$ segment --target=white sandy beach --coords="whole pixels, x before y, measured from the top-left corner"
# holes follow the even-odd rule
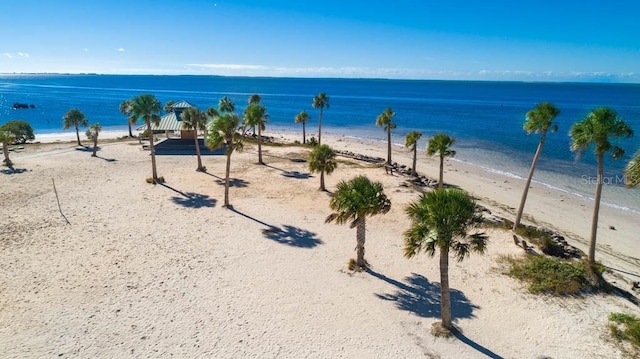
[[[167,185],[151,185],[144,182],[151,172],[149,154],[134,140],[103,143],[96,159],[76,148],[73,142],[54,142],[55,138],[11,155],[18,174],[0,174],[0,219],[0,357],[13,358],[49,357],[98,358],[130,357],[299,358],[622,358],[626,356],[609,336],[607,314],[616,311],[640,315],[640,309],[621,297],[599,295],[580,298],[554,298],[529,294],[520,282],[503,274],[497,257],[501,254],[521,255],[508,232],[490,230],[490,245],[485,256],[474,255],[460,263],[451,261],[450,270],[454,319],[464,335],[457,338],[437,338],[430,335],[431,324],[439,319],[439,271],[437,259],[422,255],[410,260],[403,257],[403,232],[410,225],[403,208],[420,194],[405,184],[407,178],[363,162],[342,158],[336,171],[325,178],[330,192],[338,181],[362,174],[382,183],[393,204],[391,212],[368,220],[366,256],[373,272],[352,273],[346,269],[348,259],[355,256],[355,229],[323,222],[329,213],[329,194],[318,191],[319,175],[309,173],[303,161],[308,150],[298,146],[263,147],[266,166],[257,165],[257,148],[253,145],[233,154],[231,200],[234,210],[222,208],[225,156],[203,156],[208,173],[197,173],[195,156],[157,156],[158,170]],[[596,258],[625,277],[607,276],[626,290],[640,272],[638,229],[640,215],[602,206]],[[572,244],[586,251],[590,228],[592,202],[533,184],[525,211],[531,220],[563,232]],[[445,168],[445,181],[468,190],[496,214],[511,218],[520,198],[523,182],[485,171],[470,164],[448,161]],[[381,143],[323,135],[324,142],[337,149],[384,157],[387,148]],[[418,172],[437,178],[437,161],[419,154]],[[394,161],[410,166],[410,153],[400,147],[394,148]],[[266,133],[289,143],[301,135],[289,133]],[[59,211],[51,179],[57,187],[63,217]]]

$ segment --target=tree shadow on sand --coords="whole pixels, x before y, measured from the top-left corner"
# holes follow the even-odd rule
[[[385,276],[370,269],[365,271],[375,277],[397,287],[399,290],[392,294],[375,294],[378,298],[389,301],[393,301],[398,309],[405,310],[416,314],[422,317],[441,318],[440,303],[440,284],[431,282],[424,276],[414,273],[410,276],[404,279],[407,284]],[[471,303],[461,291],[454,289],[450,289],[452,312],[453,318],[473,318],[473,310],[480,308]]]
[[[281,175],[288,178],[303,179],[307,179],[313,177],[310,173],[303,173],[296,171],[288,171],[268,164],[264,164],[265,167],[268,167],[282,172]]]
[[[0,170],[0,172],[6,175],[19,174],[26,172],[27,172],[27,169],[23,168],[16,168],[11,166]]]
[[[239,211],[232,207],[227,207],[232,211],[237,214],[253,221],[267,227],[267,228],[262,229],[262,233],[265,238],[275,241],[281,244],[302,248],[312,248],[323,243],[317,236],[317,234],[301,228],[289,225],[285,225],[281,228],[264,222]]]
[[[160,185],[173,191],[181,195],[182,196],[175,196],[171,198],[173,202],[181,206],[191,208],[215,207],[217,200],[211,198],[207,195],[200,194],[191,192],[183,192],[176,189],[170,186],[165,183],[160,183]]]
[[[242,179],[236,178],[230,178],[229,181],[229,186],[232,187],[239,188],[243,188],[248,187],[249,183],[249,182]],[[215,182],[216,184],[224,186],[225,184],[225,179],[216,179]]]

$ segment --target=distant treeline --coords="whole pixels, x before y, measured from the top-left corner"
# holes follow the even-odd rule
[[[36,106],[32,104],[20,103],[14,103],[12,106],[13,109],[34,109],[35,107]]]

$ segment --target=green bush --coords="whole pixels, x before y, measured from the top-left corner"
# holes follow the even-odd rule
[[[603,288],[601,283],[603,282],[602,275],[604,271],[604,267],[600,265],[592,268],[587,262],[579,262],[543,256],[527,256],[523,259],[516,259],[510,256],[507,260],[510,267],[507,274],[528,283],[528,289],[531,293],[538,294],[550,294],[562,296],[569,295],[576,295],[582,292],[593,292]]]
[[[640,346],[640,319],[633,315],[614,312],[609,314],[609,320],[616,324],[609,325],[613,335],[616,339],[629,341],[639,348]]]
[[[35,139],[33,128],[31,126],[28,122],[19,120],[13,120],[15,121],[10,121],[1,126],[0,127],[0,131],[7,131],[12,133],[15,137],[14,144],[23,144],[27,142]]]
[[[316,138],[314,137],[312,137],[307,140],[307,145],[314,147],[318,145],[318,142]]]

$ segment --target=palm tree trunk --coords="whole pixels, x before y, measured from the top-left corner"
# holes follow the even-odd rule
[[[82,146],[81,141],[80,143],[79,130],[78,125],[75,125],[75,127],[77,138],[77,142],[78,146]]]
[[[589,250],[588,259],[591,264],[595,264],[595,260],[596,240],[598,224],[599,209],[604,178],[603,169],[603,154],[597,154],[597,179],[595,195],[594,204],[594,210],[592,220],[591,237],[589,246]]]
[[[519,208],[514,223],[512,230],[515,232],[520,223],[523,213],[524,206],[528,195],[528,192],[536,166],[544,144],[546,136],[546,130],[544,130],[541,135],[540,141],[533,159],[528,175],[524,189]]]
[[[388,151],[387,164],[390,165],[391,165],[392,160],[391,157],[391,137],[390,128],[389,126],[387,130],[388,144]]]
[[[412,172],[413,176],[417,176],[416,166],[417,162],[417,144],[414,144],[413,153],[413,159]]]
[[[448,273],[448,265],[449,261],[448,252],[448,248],[440,248],[440,276],[441,298],[441,310],[442,324],[443,328],[450,330],[452,329],[452,317],[451,308],[450,291]]]
[[[7,167],[11,167],[12,165],[12,163],[9,157],[9,143],[7,142],[3,142],[2,145],[3,145],[3,149],[4,159],[3,161]]]
[[[258,164],[263,165],[264,163],[262,159],[261,144],[261,138],[262,140],[261,131],[261,127],[263,126],[258,126]]]
[[[303,121],[303,144],[306,144],[306,125]]]
[[[357,245],[356,249],[357,253],[357,257],[356,262],[357,266],[362,268],[366,266],[366,263],[364,258],[365,250],[365,239],[366,221],[366,217],[360,217],[356,220],[358,221],[357,228]]]
[[[225,185],[224,202],[224,207],[229,207],[229,194],[230,174],[230,162],[231,154],[227,154],[226,171]]]
[[[128,119],[128,123],[129,137],[132,138],[133,138],[132,129],[131,123]]]
[[[198,128],[194,127],[194,132],[195,144],[197,159],[197,167],[196,171],[202,172],[204,169],[202,165],[201,157],[201,153],[199,145],[198,134],[197,129]]]
[[[442,154],[440,154],[440,158],[439,173],[439,180],[438,187],[439,189],[443,188],[443,171],[444,155]]]
[[[322,191],[326,191],[324,177],[324,170],[321,170],[320,185],[320,190]]]
[[[94,138],[93,145],[93,150],[92,157],[96,157],[97,146],[98,140],[97,134],[96,132],[96,137]]]
[[[152,131],[150,122],[147,122],[147,130],[149,138],[150,144],[150,152],[152,164],[152,177],[154,181],[155,182],[158,178],[156,166],[155,152],[154,143],[154,136]]]
[[[320,107],[319,125],[318,141],[318,145],[321,145],[321,141],[322,127],[323,107]]]

